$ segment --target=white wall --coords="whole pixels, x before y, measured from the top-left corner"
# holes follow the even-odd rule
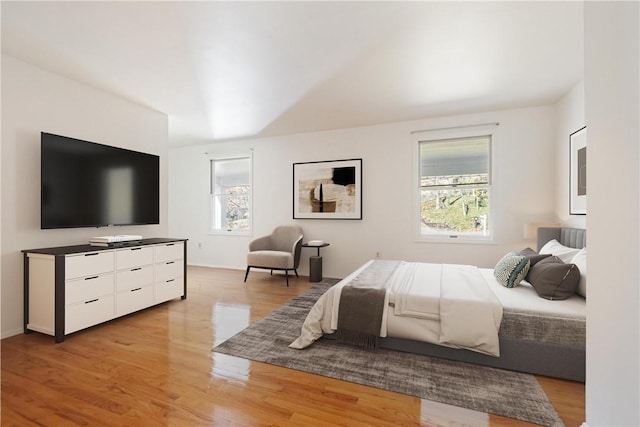
[[[588,232],[589,286],[587,304],[587,346],[586,413],[588,426],[640,426],[640,265],[640,211],[639,200],[640,132],[639,128],[640,106],[640,2],[585,2],[585,98],[588,154],[587,163],[589,234]]]
[[[2,166],[1,209],[2,262],[1,274],[2,338],[23,332],[23,259],[21,250],[26,249],[86,243],[91,236],[110,234],[139,234],[146,237],[167,236],[167,171],[168,123],[166,115],[142,107],[101,91],[32,66],[9,56],[2,55]],[[84,228],[78,229],[40,230],[40,131],[53,133],[160,155],[161,181],[161,200],[160,225],[128,227],[115,227],[107,229]]]
[[[3,254],[2,250],[3,246],[2,241],[2,212],[3,208],[2,197],[2,187],[0,182],[0,254]],[[2,303],[1,281],[2,273],[2,263],[0,257],[0,338],[2,338]],[[2,177],[2,157],[3,159],[1,145],[0,147],[0,177]],[[0,102],[0,118],[2,117],[2,113],[3,109],[2,106],[3,102]],[[0,56],[0,68],[2,60]],[[0,81],[0,88],[2,86]]]
[[[570,163],[569,154],[569,135],[585,126],[585,106],[584,81],[581,81],[555,105],[557,109],[556,114],[557,119],[556,134],[556,165],[555,169],[556,175],[556,193],[555,202],[556,206],[555,213],[563,225],[578,228],[587,228],[587,215],[569,215],[569,167]]]
[[[386,258],[474,264],[491,268],[509,250],[524,248],[523,223],[555,220],[555,173],[545,173],[555,165],[555,107],[549,106],[451,117],[261,139],[170,149],[169,226],[171,235],[189,238],[189,263],[244,269],[249,237],[208,235],[209,158],[205,152],[229,155],[235,149],[254,150],[254,237],[266,234],[276,225],[295,222],[304,228],[305,239],[321,239],[330,242],[331,246],[322,250],[324,261],[324,275],[328,277],[343,277],[379,252]],[[414,177],[412,167],[414,142],[411,131],[499,121],[493,140],[494,182],[492,197],[496,242],[490,245],[476,244],[419,243],[414,241],[412,205]],[[363,158],[363,220],[292,220],[292,163],[299,162],[344,159]],[[313,251],[304,250],[300,273],[308,274],[308,257]]]

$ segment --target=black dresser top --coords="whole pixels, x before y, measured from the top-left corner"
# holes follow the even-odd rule
[[[23,253],[33,253],[51,255],[55,255],[55,256],[89,252],[93,252],[105,250],[110,250],[130,247],[179,242],[185,242],[189,239],[179,238],[149,238],[147,239],[138,240],[127,242],[118,242],[109,246],[93,246],[88,244],[56,247],[22,250]]]

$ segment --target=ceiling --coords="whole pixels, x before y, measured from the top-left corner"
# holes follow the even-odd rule
[[[169,142],[174,146],[240,138],[272,136],[376,124],[456,114],[548,104],[554,102],[583,78],[583,21],[582,2],[339,2],[126,2],[2,2],[2,52],[164,113],[169,116]]]

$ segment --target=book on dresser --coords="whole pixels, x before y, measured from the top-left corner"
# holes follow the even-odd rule
[[[141,235],[110,235],[108,236],[101,236],[91,237],[89,240],[89,246],[109,247],[113,247],[130,245],[139,243],[143,240]]]
[[[24,333],[35,331],[54,336],[56,342],[63,342],[66,336],[80,330],[177,298],[185,299],[187,295],[186,276],[186,239],[154,238],[116,242],[91,242],[108,246],[83,245],[24,250],[24,284],[25,292]]]

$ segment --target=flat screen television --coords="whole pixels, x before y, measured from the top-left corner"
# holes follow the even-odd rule
[[[125,225],[159,224],[159,156],[42,132],[41,137],[41,229],[118,226]]]

